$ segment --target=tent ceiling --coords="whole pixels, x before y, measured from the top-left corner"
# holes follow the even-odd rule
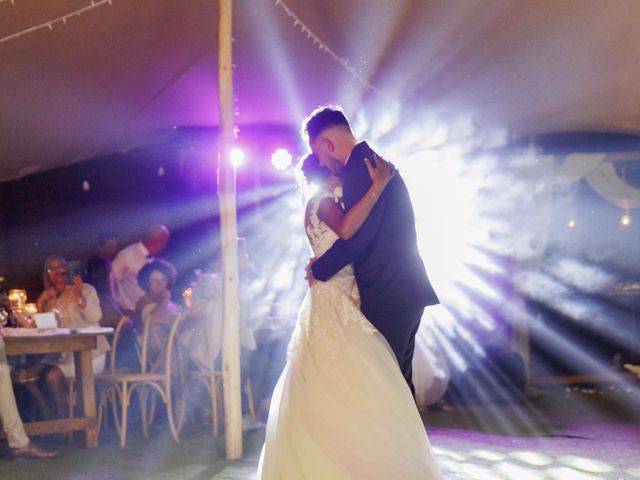
[[[429,112],[446,117],[470,114],[476,124],[498,126],[518,135],[581,130],[640,132],[640,28],[640,3],[633,0],[614,0],[605,4],[597,0],[536,1],[466,0],[285,0],[286,5],[339,56],[386,95],[398,101],[401,120],[419,112]],[[217,125],[216,43],[217,2],[213,0],[112,0],[112,5],[99,6],[50,29],[46,28],[0,43],[0,181],[149,142],[176,126]],[[239,124],[260,123],[296,124],[311,109],[321,103],[342,103],[351,114],[367,103],[382,101],[326,52],[322,51],[297,27],[282,6],[271,0],[235,0],[234,82]],[[52,20],[91,4],[89,0],[60,0],[52,3],[35,0],[0,0],[0,38]]]

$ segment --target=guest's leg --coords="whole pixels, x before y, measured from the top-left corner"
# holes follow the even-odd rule
[[[39,382],[29,382],[22,385],[22,386],[28,394],[29,398],[34,402],[37,409],[40,413],[42,418],[47,419],[53,418],[53,413],[50,407],[49,403],[43,394]]]
[[[47,389],[54,403],[55,410],[58,418],[65,418],[68,416],[67,393],[67,381],[65,375],[61,369],[53,365],[44,372],[44,381]]]
[[[10,374],[10,369],[8,365],[0,363],[0,421],[7,436],[8,441],[10,448],[23,448],[30,442],[25,432],[24,427],[19,415],[12,386]]]

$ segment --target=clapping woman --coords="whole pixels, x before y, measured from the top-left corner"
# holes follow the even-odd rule
[[[68,283],[68,272],[66,260],[59,256],[53,256],[46,259],[43,270],[43,276],[44,290],[37,300],[38,312],[56,312],[59,328],[70,328],[98,327],[102,314],[98,297],[94,287],[82,281],[79,275],[74,276],[72,283]],[[61,354],[49,354],[44,357],[43,363],[57,366],[59,369],[49,369],[45,376],[45,382],[54,400],[58,416],[62,416],[67,412],[66,401],[66,384],[65,377],[74,377],[75,373],[73,354],[68,352]],[[109,349],[109,345],[104,335],[98,338],[97,348],[93,350],[93,368],[94,374],[102,373],[105,365],[106,353]]]

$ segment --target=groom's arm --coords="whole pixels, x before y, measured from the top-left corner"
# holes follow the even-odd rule
[[[383,192],[370,214],[357,232],[348,240],[338,239],[326,253],[313,262],[311,269],[315,279],[326,281],[347,265],[357,260],[376,236],[381,225],[384,211],[388,196],[387,190],[391,189],[395,179],[392,179]],[[344,178],[344,201],[349,210],[369,189],[372,183],[363,158],[356,158],[349,160],[358,162],[350,167],[349,175]],[[367,158],[373,158],[371,151]]]

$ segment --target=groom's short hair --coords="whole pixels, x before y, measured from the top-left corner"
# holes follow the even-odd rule
[[[303,132],[306,136],[310,144],[327,128],[333,126],[345,126],[350,130],[350,125],[343,112],[338,107],[322,106],[314,110],[303,122]]]

